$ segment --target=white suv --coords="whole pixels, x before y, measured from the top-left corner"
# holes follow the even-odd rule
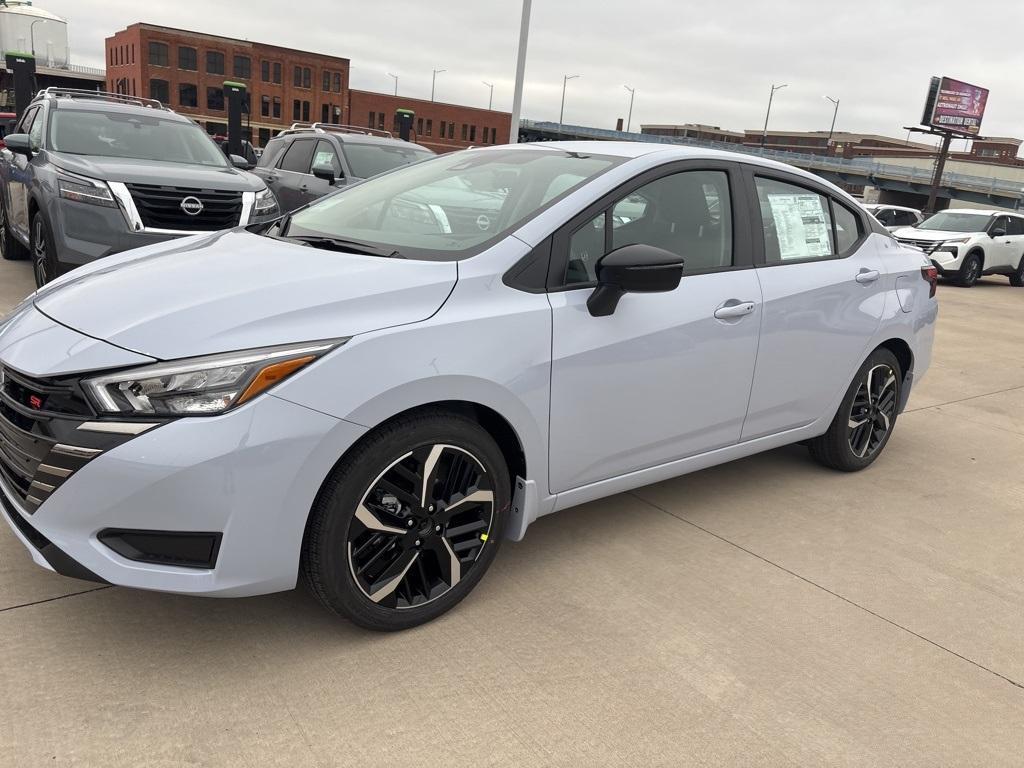
[[[994,274],[1006,275],[1015,287],[1024,287],[1024,216],[1000,211],[980,210],[948,210],[935,214],[917,226],[897,230],[893,234],[901,243],[918,247],[926,253],[942,276],[952,278],[961,286],[970,287],[983,275]]]
[[[863,207],[891,232],[907,227],[916,227],[923,221],[924,217],[918,209],[901,206],[884,204],[864,204]]]

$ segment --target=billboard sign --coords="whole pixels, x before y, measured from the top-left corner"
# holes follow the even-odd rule
[[[968,135],[979,135],[990,90],[946,77],[932,79],[922,123],[938,129]]]

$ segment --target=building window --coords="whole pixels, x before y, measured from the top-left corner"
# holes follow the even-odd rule
[[[385,124],[385,113],[381,111],[378,115],[378,130],[384,130]]]
[[[474,143],[476,140],[477,127],[473,124],[470,128],[469,141]]]
[[[206,51],[206,73],[213,74],[223,75],[225,71],[225,58],[224,53],[217,51]]]
[[[179,105],[185,107],[192,107],[194,108],[198,106],[197,99],[197,86],[194,84],[183,83],[179,85]]]
[[[322,92],[330,92],[331,76],[331,72],[324,70],[322,77]]]
[[[426,123],[426,131],[425,135],[429,137],[432,135],[432,120],[427,118]]]
[[[439,121],[439,129],[438,136],[441,138],[445,138],[446,132],[446,121],[442,120],[443,121]]]
[[[273,112],[272,116],[275,118],[281,118],[282,110],[281,108],[282,102],[280,97],[275,96],[273,99]]]
[[[238,78],[247,79],[251,79],[251,59],[247,56],[239,55],[235,55],[233,61],[233,75]]]
[[[328,104],[323,104],[321,110],[321,123],[330,123],[330,113]]]
[[[462,141],[466,141],[468,136],[468,128],[467,124],[462,124],[461,131],[461,137]]]
[[[340,93],[342,90],[342,77],[341,73],[337,72],[333,76],[333,91],[336,93]]]
[[[307,68],[303,68],[302,75],[302,87],[308,89],[312,87],[312,76],[310,68],[306,67]]]
[[[149,97],[157,100],[164,104],[169,104],[169,85],[168,81],[160,79],[151,79],[149,83]]]
[[[304,122],[310,122],[310,109],[311,105],[309,101],[302,101],[302,116],[301,120]]]
[[[269,142],[270,138],[270,129],[266,128],[258,128],[258,140],[259,146],[263,147]]]
[[[376,128],[376,111],[370,111],[369,114],[368,127],[372,128]]]
[[[455,122],[449,122],[448,127],[448,139],[454,139],[455,127]]]
[[[424,128],[424,118],[421,117],[417,119],[417,127],[416,131],[418,135],[422,135]]]
[[[261,117],[270,117],[270,96],[261,96]]]
[[[161,42],[150,41],[149,44],[149,65],[169,67],[169,60],[168,45]]]
[[[282,64],[276,61],[273,65],[273,84],[282,84]]]
[[[296,98],[293,102],[293,121],[301,121],[301,101]]]
[[[491,128],[491,141],[492,145],[497,143],[496,130],[495,128]]]
[[[179,69],[190,71],[197,71],[197,52],[195,48],[190,47],[178,46],[178,65]]]
[[[223,111],[224,107],[224,93],[222,88],[212,87],[207,87],[207,109],[217,111]]]
[[[271,76],[270,62],[264,59],[261,63],[261,80],[264,82],[270,82]]]

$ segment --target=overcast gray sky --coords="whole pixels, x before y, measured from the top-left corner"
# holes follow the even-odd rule
[[[828,130],[833,112],[825,94],[841,100],[837,129],[905,136],[900,127],[918,122],[930,75],[943,74],[992,89],[983,134],[1024,137],[1024,4],[1017,0],[993,0],[981,10],[962,0],[866,0],[839,3],[828,0],[727,0],[713,3],[672,0],[534,0],[523,116],[557,121],[563,74],[582,75],[569,83],[564,122],[612,128],[629,106],[624,84],[637,88],[632,124],[700,122],[737,130],[761,127],[771,83],[790,84],[776,95],[770,126],[776,129]],[[388,91],[393,87],[387,72],[399,73],[399,93],[429,99],[431,69],[447,69],[437,80],[437,100],[487,106],[486,80],[495,84],[495,108],[511,109],[520,0],[221,0],[36,0],[36,5],[68,18],[73,62],[103,66],[103,37],[139,20],[339,55],[352,59],[352,87]]]

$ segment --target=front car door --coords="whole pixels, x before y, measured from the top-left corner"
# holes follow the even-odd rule
[[[994,219],[988,230],[991,240],[984,245],[985,257],[984,270],[1016,266],[1015,256],[1017,249],[1015,239],[1010,233],[1011,222],[1009,216],[1003,215]],[[1000,230],[1004,233],[997,237],[993,235]]]
[[[1009,216],[1008,238],[1012,244],[1011,246],[1009,266],[1011,270],[1017,269],[1024,258],[1024,217],[1018,216]]]
[[[895,277],[884,274],[878,236],[873,235],[867,215],[842,201],[830,189],[805,178],[772,170],[750,167],[748,179],[757,196],[752,205],[760,217],[755,244],[764,305],[756,372],[742,440],[749,440],[805,426],[824,416],[833,402],[845,391],[883,317],[887,288],[893,291]]]
[[[576,217],[553,238],[549,292],[553,313],[550,442],[551,491],[556,493],[733,444],[739,440],[751,384],[758,339],[761,297],[752,261],[749,223],[739,166],[733,163],[686,161],[643,174]],[[630,243],[644,243],[675,252],[684,258],[684,276],[674,292],[624,295],[614,313],[606,317],[592,317],[585,305],[596,284],[596,263],[606,252]]]
[[[32,161],[20,153],[12,153],[10,164],[10,178],[8,188],[8,219],[13,229],[17,231],[27,243],[29,235],[28,206],[28,192],[32,185],[33,173]],[[13,132],[29,134],[34,149],[41,145],[42,133],[42,108],[37,106],[27,110]]]
[[[305,205],[311,177],[310,172],[314,151],[318,140],[314,137],[294,139],[284,151],[277,167],[278,178],[273,189],[283,212],[290,212]]]
[[[332,166],[336,180],[342,180],[344,176],[340,159],[334,146],[329,140],[320,139],[316,145],[310,169],[320,164]],[[304,194],[305,201],[310,202],[324,196],[337,188],[334,184],[311,174],[307,181],[307,188]]]

